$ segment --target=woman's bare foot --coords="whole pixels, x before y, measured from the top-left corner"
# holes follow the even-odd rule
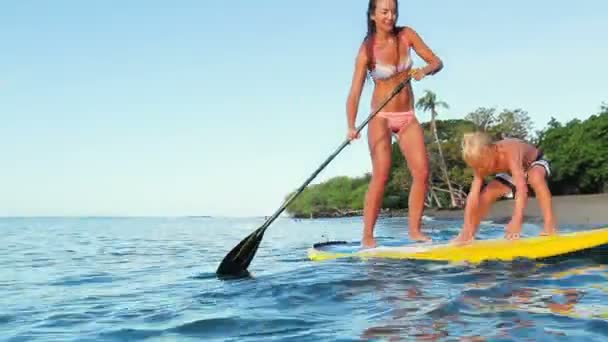
[[[428,242],[432,241],[432,239],[421,232],[410,232],[410,239],[417,242]]]
[[[374,248],[378,245],[373,237],[366,237],[365,239],[364,237],[361,243],[362,248],[366,249],[367,248]]]

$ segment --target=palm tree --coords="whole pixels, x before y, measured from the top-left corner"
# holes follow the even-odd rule
[[[420,109],[423,111],[431,111],[431,128],[436,141],[440,158],[440,166],[444,175],[450,195],[451,203],[452,207],[456,207],[457,205],[452,186],[448,174],[446,165],[437,131],[435,119],[437,115],[437,108],[441,107],[446,109],[450,109],[447,103],[442,101],[438,101],[435,93],[429,90],[425,90],[423,96],[419,98],[416,104],[416,108]]]

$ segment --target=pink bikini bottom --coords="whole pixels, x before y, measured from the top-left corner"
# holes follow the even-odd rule
[[[393,133],[397,133],[404,127],[411,123],[415,118],[415,114],[413,110],[409,111],[401,112],[379,112],[377,115],[380,117],[387,119],[389,127]]]

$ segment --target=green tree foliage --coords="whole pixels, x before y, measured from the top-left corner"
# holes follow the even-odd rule
[[[584,194],[606,192],[608,185],[608,108],[602,104],[602,111],[596,115],[590,117],[584,121],[575,119],[563,125],[553,118],[549,122],[546,129],[540,132],[539,139],[539,146],[544,150],[547,157],[551,162],[553,173],[550,182],[552,192],[556,194]]]
[[[498,114],[495,125],[493,125],[492,129],[495,135],[504,138],[510,137],[529,141],[532,137],[531,134],[533,128],[530,117],[526,111],[520,109],[510,110],[505,109]]]
[[[493,126],[496,120],[495,113],[497,109],[494,108],[481,107],[466,115],[465,119],[469,121],[475,125],[477,129],[488,133],[489,128]]]
[[[294,202],[287,208],[287,212],[298,217],[309,217],[339,215],[345,215],[352,211],[362,210],[366,191],[371,175],[367,174],[362,177],[352,178],[344,176],[335,177],[323,183],[311,185],[304,190]],[[292,192],[287,196],[292,196]]]
[[[465,119],[475,124],[476,128],[489,134],[496,139],[500,139],[509,137],[513,138],[517,138],[528,141],[533,140],[532,131],[532,125],[531,120],[527,112],[521,109],[503,109],[500,113],[496,114],[496,108],[491,108],[481,107],[466,115]]]
[[[504,109],[499,112],[494,108],[480,108],[458,120],[435,120],[435,131],[430,122],[422,122],[430,164],[430,183],[443,207],[447,207],[451,203],[437,143],[439,141],[450,181],[453,189],[462,200],[469,190],[472,177],[471,169],[467,168],[461,157],[461,145],[463,133],[478,130],[485,131],[498,140],[502,137],[517,137],[534,143],[544,150],[546,158],[550,160],[553,173],[550,178],[550,187],[553,195],[608,192],[608,104],[602,103],[600,112],[583,121],[576,119],[563,124],[552,118],[543,129],[534,133],[529,116],[523,109]],[[360,215],[371,175],[366,174],[361,177],[336,177],[322,183],[309,186],[286,210],[293,216],[304,217]],[[411,183],[411,176],[398,144],[394,142],[392,148],[393,165],[389,180],[386,186],[383,204],[383,209],[406,209]],[[428,206],[436,206],[435,200],[427,200]]]

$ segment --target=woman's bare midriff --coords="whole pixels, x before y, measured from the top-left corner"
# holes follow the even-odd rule
[[[409,111],[414,109],[413,102],[413,91],[410,83],[407,83],[404,88],[383,107],[381,111],[388,112],[400,112]],[[398,84],[408,76],[404,73],[387,80],[377,81],[375,85],[372,97],[372,109],[374,110],[385,101],[385,100],[393,91]]]

